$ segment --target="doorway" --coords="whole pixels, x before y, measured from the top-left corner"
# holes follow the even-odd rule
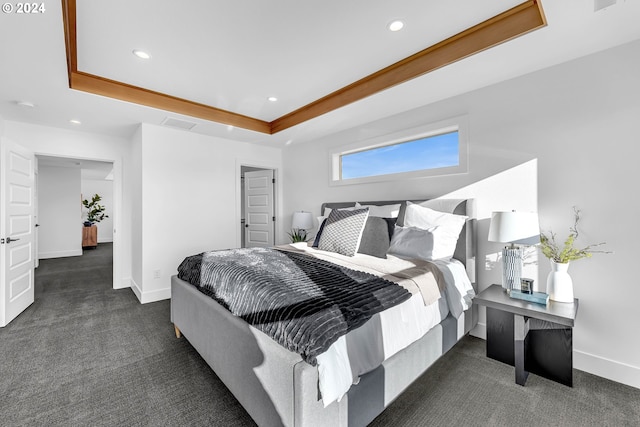
[[[69,231],[64,237],[75,243],[69,246],[52,246],[47,257],[71,261],[75,267],[77,258],[69,258],[82,255],[81,173],[78,167],[86,160],[38,153],[4,138],[0,138],[1,188],[2,197],[0,231],[2,235],[0,252],[2,256],[0,267],[0,291],[9,298],[0,298],[0,327],[5,326],[34,301],[34,285],[35,267],[40,268],[35,261],[42,258],[43,246],[42,226],[46,223],[54,234],[60,231],[59,224],[49,220],[61,218],[70,224]],[[120,242],[114,238],[112,244],[106,243],[109,253],[107,269],[109,273],[106,277],[110,287],[116,289],[129,286],[115,286],[120,282],[124,283],[119,271],[121,253]],[[122,198],[121,180],[122,176],[121,160],[108,160],[101,162],[110,164],[112,169],[113,215],[114,224],[119,224]],[[52,214],[46,206],[49,201],[51,206],[64,205],[68,212],[57,211]],[[71,184],[69,192],[56,192],[66,179]],[[46,171],[48,166],[55,167],[54,171]],[[47,161],[63,163],[47,165]],[[48,185],[54,192],[46,191]],[[48,240],[55,243],[56,238]],[[51,199],[45,201],[44,196]],[[69,200],[68,206],[64,201]]]
[[[37,154],[36,205],[35,221],[37,225],[34,260],[80,256],[86,257],[89,251],[100,249],[101,258],[109,260],[109,268],[113,274],[113,288],[116,288],[114,232],[116,215],[115,179],[114,174],[114,162],[52,156]],[[97,218],[92,227],[84,227],[84,222],[88,220],[88,209],[83,206],[83,201],[91,202],[96,194],[100,197],[98,204],[105,208],[104,212]],[[87,235],[94,236],[89,245]]]
[[[241,247],[266,247],[275,246],[275,169],[269,169],[242,165],[240,169],[241,208],[240,227],[240,237]]]

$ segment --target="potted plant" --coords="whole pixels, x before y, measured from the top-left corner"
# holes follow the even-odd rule
[[[291,233],[287,233],[291,239],[292,243],[302,242],[306,242],[310,240],[307,235],[307,234],[306,230],[302,229],[292,229]]]
[[[82,201],[83,206],[88,209],[87,214],[87,221],[84,222],[84,225],[88,227],[103,220],[109,216],[105,214],[106,208],[98,202],[102,200],[100,195],[94,194],[90,201],[86,199]]]
[[[593,244],[580,248],[575,248],[575,242],[579,235],[578,228],[578,223],[580,219],[580,211],[574,206],[574,222],[573,226],[569,228],[570,233],[561,246],[556,238],[556,234],[552,232],[540,234],[540,242],[542,253],[550,260],[551,266],[551,271],[547,279],[547,291],[550,299],[559,302],[571,303],[574,301],[572,280],[568,273],[569,262],[585,258],[589,258],[595,253],[610,253],[606,251],[595,250],[593,249],[606,243]]]

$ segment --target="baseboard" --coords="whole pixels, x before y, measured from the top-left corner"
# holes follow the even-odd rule
[[[168,288],[160,289],[151,291],[143,292],[142,295],[141,303],[145,304],[162,300],[171,299],[171,287]]]
[[[573,354],[573,364],[574,368],[617,382],[631,386],[640,389],[640,367],[634,366],[591,354],[574,349]]]
[[[69,257],[82,256],[83,254],[82,249],[76,249],[72,250],[61,251],[45,252],[41,252],[37,255],[39,259],[45,259],[58,258]]]
[[[486,324],[482,323],[477,323],[477,325],[468,333],[472,336],[486,340]]]
[[[130,278],[130,287],[131,289],[134,293],[138,300],[142,303],[142,293],[140,288],[133,278]]]
[[[99,244],[102,243],[113,243],[113,238],[102,238],[98,237],[97,243]]]
[[[143,304],[154,302],[171,298],[171,287],[144,292],[143,292],[133,278],[130,278],[130,286],[132,290],[142,305]]]
[[[122,279],[120,285],[118,286],[114,286],[114,289],[122,289],[129,288],[131,287],[132,279],[131,277],[127,277]]]

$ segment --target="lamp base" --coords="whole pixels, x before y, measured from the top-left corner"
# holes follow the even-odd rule
[[[513,289],[517,290],[521,290],[522,261],[523,257],[521,249],[518,247],[504,247],[502,253],[503,268],[502,283],[503,290],[509,292]]]

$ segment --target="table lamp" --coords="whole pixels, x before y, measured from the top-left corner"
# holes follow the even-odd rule
[[[502,256],[503,265],[502,284],[503,290],[509,292],[513,289],[520,290],[520,286],[522,271],[522,260],[523,256],[521,248],[515,244],[534,244],[538,242],[540,231],[537,213],[512,211],[510,212],[493,212],[492,215],[489,229],[488,240],[494,242],[510,243],[510,246],[503,247]]]
[[[293,231],[299,235],[302,240],[299,241],[306,241],[307,231],[308,230],[314,227],[313,217],[311,213],[302,211],[297,211],[293,213],[292,226]]]

